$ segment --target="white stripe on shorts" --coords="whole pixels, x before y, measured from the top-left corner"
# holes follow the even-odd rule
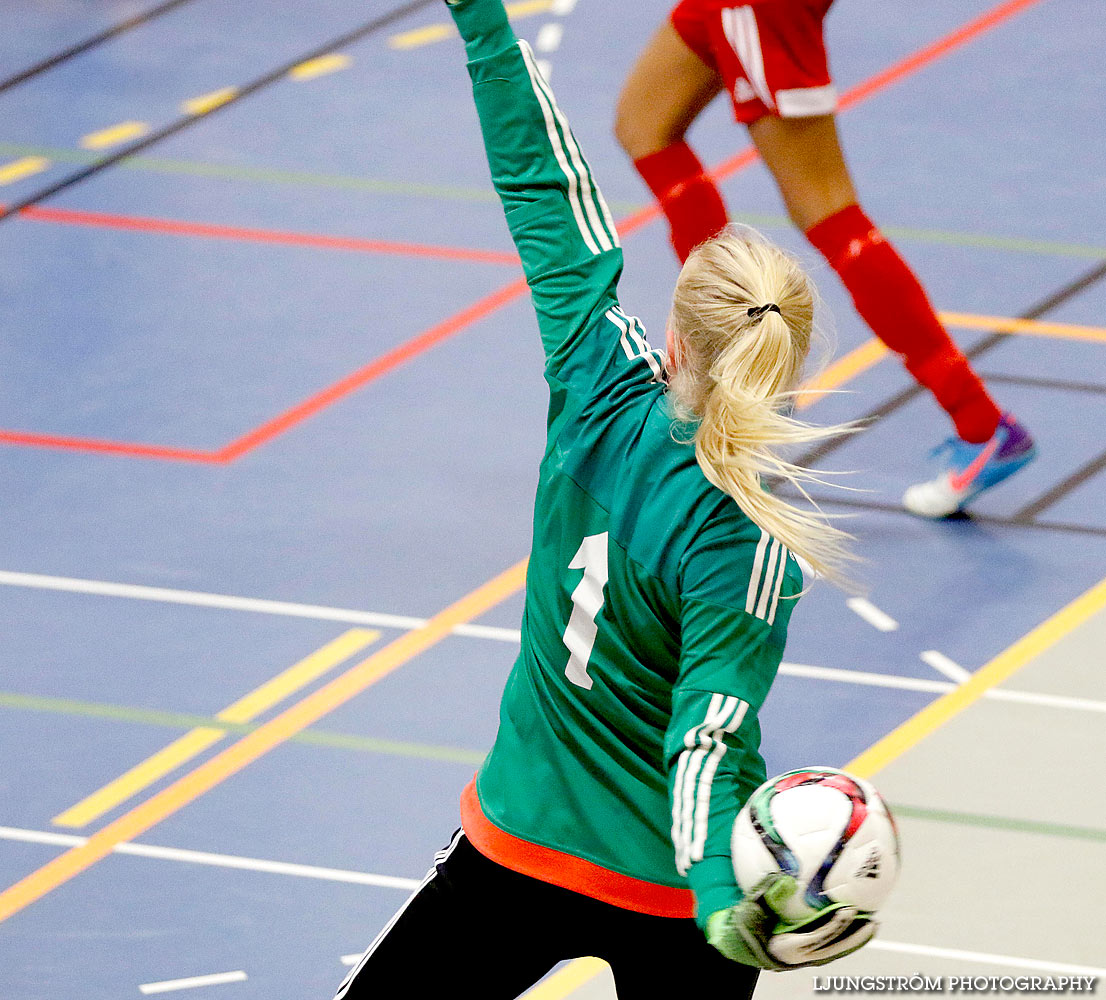
[[[740,62],[749,82],[760,101],[769,109],[775,109],[775,104],[766,78],[759,33],[754,9],[749,6],[734,8],[727,8],[722,11],[723,30]]]
[[[819,87],[799,88],[777,91],[776,96],[778,113],[782,117],[806,117],[833,114],[837,106],[837,89],[832,83]]]
[[[394,915],[342,981],[333,1000],[343,1000],[355,978],[412,902],[438,874],[438,866],[449,858],[456,848],[464,835],[463,830],[458,830],[448,846],[435,855],[434,863],[420,884]]]

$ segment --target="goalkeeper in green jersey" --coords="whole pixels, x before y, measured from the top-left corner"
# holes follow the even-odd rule
[[[337,997],[441,997],[468,987],[485,1000],[514,998],[566,958],[597,956],[610,964],[621,1000],[666,997],[688,988],[734,999],[751,996],[759,971],[821,964],[860,948],[876,930],[869,916],[840,904],[802,925],[785,924],[776,912],[795,884],[781,874],[743,899],[730,862],[730,831],[739,806],[765,778],[757,715],[781,661],[791,611],[803,585],[797,555],[829,578],[839,573],[847,538],[815,513],[790,506],[760,486],[763,473],[799,482],[807,475],[772,450],[836,433],[802,424],[787,415],[810,343],[814,291],[793,260],[749,230],[728,229],[690,254],[675,288],[666,353],[650,348],[639,320],[621,309],[616,295],[623,259],[615,227],[575,138],[525,43],[515,39],[500,0],[461,0],[450,8],[465,43],[491,173],[533,296],[550,392],[547,445],[540,468],[520,653],[504,691],[495,746],[462,797],[460,829],[424,882],[350,972]]]

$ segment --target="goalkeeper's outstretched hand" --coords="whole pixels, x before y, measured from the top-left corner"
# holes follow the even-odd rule
[[[822,965],[856,951],[874,937],[878,925],[871,915],[846,904],[834,904],[797,923],[782,922],[778,910],[796,890],[795,880],[791,876],[778,873],[765,877],[739,905],[713,913],[708,919],[707,936],[710,943],[725,956],[743,964],[775,971]]]

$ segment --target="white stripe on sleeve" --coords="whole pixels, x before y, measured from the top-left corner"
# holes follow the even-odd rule
[[[761,536],[756,549],[747,596],[745,611],[749,614],[753,614],[755,610],[759,591],[764,559],[765,550],[771,538],[765,530],[761,528]]]
[[[558,156],[558,160],[566,174],[570,173],[562,157],[566,150],[575,174],[570,179],[570,187],[574,188],[577,177],[582,193],[582,204],[594,236],[602,250],[610,250],[620,245],[609,211],[598,188],[594,186],[589,169],[569,126],[552,93],[537,67],[531,49],[525,41],[520,40],[519,45],[528,69],[534,91],[542,107],[551,141]],[[563,148],[556,142],[554,121],[559,124],[563,139]],[[589,238],[585,235],[585,240],[591,250]],[[578,225],[582,222],[577,215]],[[578,206],[574,205],[574,215]]]
[[[773,624],[784,578],[785,578],[788,560],[791,556],[790,551],[785,547],[781,547],[781,557],[774,587],[772,599],[768,612],[767,621],[769,625]]]
[[[520,40],[518,44],[523,56],[531,81],[532,87],[541,109],[553,153],[567,181],[567,194],[571,209],[584,242],[592,254],[599,254],[601,250],[586,222],[579,192],[579,178],[570,166],[555,123],[553,109],[543,89],[537,82],[542,79],[526,41]]]
[[[632,361],[644,358],[653,374],[653,381],[663,381],[663,366],[657,352],[652,349],[640,331],[639,322],[636,318],[628,317],[618,309],[611,309],[604,315],[621,331],[620,342],[627,359]]]
[[[767,620],[768,605],[772,594],[772,587],[779,564],[781,548],[781,544],[777,539],[773,539],[770,547],[767,568],[765,573],[764,584],[760,592],[760,596],[755,613],[756,617]]]
[[[713,694],[703,723],[688,731],[684,739],[685,748],[677,763],[677,772],[673,790],[673,840],[678,871],[684,875],[693,863],[702,859],[708,830],[711,792],[717,767],[726,749],[724,734],[737,731],[748,709],[747,703],[733,696]]]
[[[703,859],[707,836],[710,811],[710,801],[714,777],[719,763],[727,748],[722,738],[722,733],[733,733],[738,729],[748,708],[747,703],[739,700],[733,717],[715,737],[714,745],[700,775],[696,796],[693,836],[690,853],[690,861],[694,863]]]
[[[719,694],[712,694],[705,721],[688,731],[684,738],[685,751],[680,756],[677,768],[677,776],[673,791],[673,841],[676,848],[677,868],[684,873],[690,864],[690,831],[693,814],[695,780],[704,755],[703,742],[705,731],[710,727],[716,726],[726,718],[722,714],[727,708],[732,712],[732,703],[737,699],[727,699]]]

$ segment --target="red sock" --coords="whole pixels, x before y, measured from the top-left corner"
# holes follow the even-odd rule
[[[944,329],[916,276],[857,204],[852,204],[812,227],[805,235],[839,275],[850,294],[859,314],[883,343],[902,356],[906,368],[918,382],[927,388],[954,421],[958,436],[969,442],[985,442],[995,433],[1001,414],[977,375]]]
[[[690,147],[682,140],[634,161],[634,166],[658,200],[668,220],[672,244],[680,261],[684,261],[696,246],[717,234],[728,223],[727,213],[719,191]]]

